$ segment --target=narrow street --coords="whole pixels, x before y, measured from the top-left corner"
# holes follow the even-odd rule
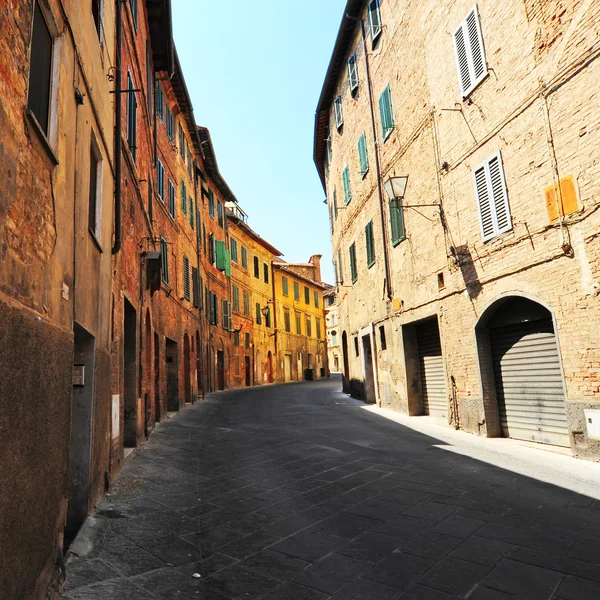
[[[505,442],[534,472],[539,459],[541,481],[443,448],[448,443],[385,418],[339,392],[340,378],[315,382],[272,386],[218,393],[162,423],[121,472],[70,549],[64,599],[110,600],[197,598],[215,600],[257,598],[284,600],[359,599],[450,600],[467,597],[471,600],[597,600],[600,596],[600,497],[600,472],[597,465]],[[562,466],[573,463],[573,470],[564,469],[568,489],[547,483]],[[464,433],[451,432],[467,444],[494,447],[495,440],[481,440]],[[497,461],[521,463],[498,450]],[[589,473],[586,478],[578,489],[578,473]],[[553,476],[547,466],[558,465]]]

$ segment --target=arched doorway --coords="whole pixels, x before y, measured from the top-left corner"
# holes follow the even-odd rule
[[[483,313],[476,327],[476,333],[481,372],[481,376],[488,435],[498,435],[562,446],[570,446],[566,416],[564,379],[552,315],[548,309],[537,302],[521,296],[507,296],[496,301]]]
[[[268,351],[266,367],[266,376],[268,384],[273,382],[273,377],[272,366],[273,368],[272,359],[272,355],[271,351]]]
[[[184,336],[184,385],[185,403],[191,403],[192,400],[191,395],[191,363],[190,342],[187,333]]]
[[[343,385],[343,391],[346,393],[350,393],[349,367],[348,343],[346,330],[342,335],[342,341],[343,363],[343,379],[342,377]]]

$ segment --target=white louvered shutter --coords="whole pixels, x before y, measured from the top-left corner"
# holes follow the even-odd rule
[[[475,5],[453,35],[461,95],[465,98],[487,74],[488,71],[486,62],[481,29],[476,6]]]
[[[488,160],[490,182],[497,230],[498,234],[503,233],[512,229],[512,224],[504,175],[501,159],[500,152]]]

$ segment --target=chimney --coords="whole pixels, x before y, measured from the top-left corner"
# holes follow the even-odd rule
[[[322,255],[312,255],[309,260],[309,264],[313,265],[314,269],[314,280],[320,282],[321,282],[321,273],[320,262]]]

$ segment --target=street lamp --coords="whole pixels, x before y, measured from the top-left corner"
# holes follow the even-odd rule
[[[402,177],[391,176],[384,184],[384,189],[387,195],[390,200],[396,200],[404,198],[405,192],[407,185],[408,180],[408,176],[400,176]]]

